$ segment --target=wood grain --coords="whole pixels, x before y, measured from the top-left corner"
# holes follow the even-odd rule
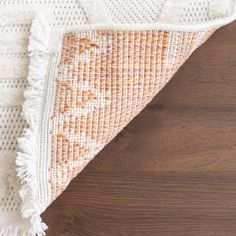
[[[234,236],[236,232],[236,22],[217,31],[210,40],[197,50],[177,73],[171,81],[155,98],[88,166],[71,184],[67,189],[46,211],[43,215],[43,219],[49,225],[48,236],[131,236],[150,236],[155,235],[162,236]]]

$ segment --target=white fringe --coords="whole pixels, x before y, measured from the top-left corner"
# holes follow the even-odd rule
[[[84,9],[85,13],[87,16],[89,22],[87,22],[91,24],[104,23],[112,23],[112,18],[109,11],[103,1],[104,0],[80,0],[80,3],[81,5]]]
[[[22,136],[18,139],[19,151],[16,159],[17,175],[21,181],[21,189],[19,193],[22,200],[22,207],[21,212],[23,217],[29,219],[30,223],[30,235],[39,235],[37,236],[45,235],[45,231],[47,227],[42,221],[40,215],[42,210],[38,202],[37,195],[38,189],[36,164],[38,156],[38,147],[37,138],[39,127],[39,123],[41,115],[42,109],[43,98],[45,77],[46,75],[49,58],[49,52],[48,48],[49,40],[49,27],[44,17],[39,13],[33,21],[29,45],[30,62],[28,79],[29,87],[24,94],[26,100],[23,105],[23,115],[30,127],[24,130]]]

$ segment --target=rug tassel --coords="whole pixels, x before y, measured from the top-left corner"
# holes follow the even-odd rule
[[[21,181],[21,189],[19,193],[22,200],[22,207],[21,211],[23,218],[26,218],[30,220],[30,226],[28,226],[28,231],[24,231],[33,235],[39,235],[37,236],[45,235],[45,231],[47,227],[42,221],[40,215],[43,211],[39,205],[37,198],[38,186],[36,173],[36,163],[38,156],[37,139],[37,135],[39,127],[39,120],[41,115],[43,98],[44,85],[49,57],[49,52],[48,48],[49,40],[49,27],[43,15],[37,15],[32,24],[31,33],[28,50],[29,50],[30,62],[28,79],[29,87],[24,94],[25,100],[22,113],[28,124],[29,128],[24,130],[22,136],[18,139],[19,151],[16,159],[17,175]]]

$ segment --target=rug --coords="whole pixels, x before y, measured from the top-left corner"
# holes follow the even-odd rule
[[[236,0],[145,0],[66,0],[1,0],[0,8],[0,141],[0,236],[44,235],[47,227],[42,221],[40,216],[46,209],[66,188],[72,179],[76,177],[85,167],[153,98],[168,82],[189,56],[211,36],[218,29],[236,19]]]

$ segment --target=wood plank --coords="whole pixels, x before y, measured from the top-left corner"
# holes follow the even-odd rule
[[[80,178],[73,181],[68,189],[57,200],[49,209],[44,216],[50,227],[48,235],[67,236],[79,235],[84,236],[96,235],[100,236],[107,235],[180,235],[209,235],[216,236],[235,235],[236,227],[236,172],[207,172],[197,173],[167,172],[163,173],[153,172],[103,172],[95,173],[85,170],[80,176]]]

